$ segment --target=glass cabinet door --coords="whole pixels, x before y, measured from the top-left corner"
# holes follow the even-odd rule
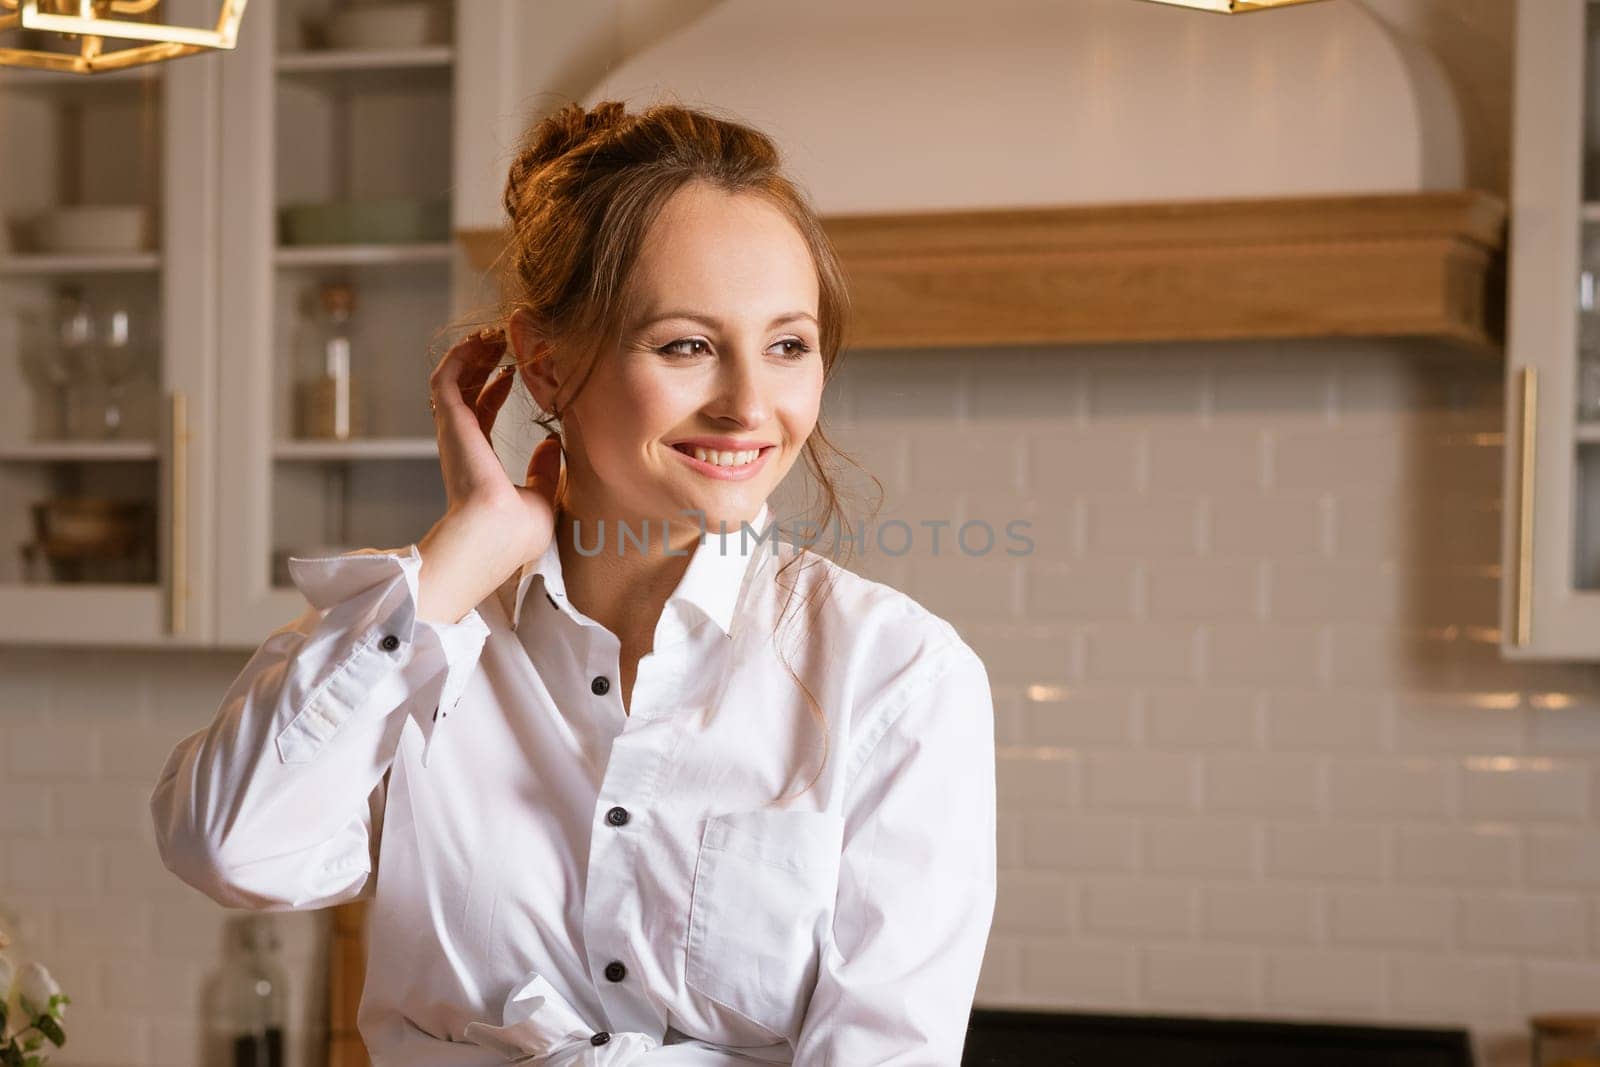
[[[214,354],[214,212],[215,58],[197,57],[107,75],[0,69],[0,330],[0,641],[133,644],[202,643],[210,641],[208,444],[210,413],[207,369]]]
[[[1600,660],[1600,4],[1589,0],[1551,0],[1520,5],[1513,131],[1510,309],[1508,356],[1502,648],[1512,658]]]
[[[440,4],[433,22],[384,24],[383,9],[282,0],[269,6],[224,74],[224,183],[240,204],[224,226],[224,353],[221,411],[239,447],[228,449],[220,492],[225,557],[219,580],[219,615],[223,642],[250,646],[306,608],[287,571],[289,558],[329,556],[360,548],[398,548],[420,539],[445,508],[427,393],[430,354],[453,315],[451,216],[455,70],[450,5]]]

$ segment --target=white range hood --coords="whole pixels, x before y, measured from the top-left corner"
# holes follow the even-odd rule
[[[1447,79],[1429,52],[1393,34],[1357,0],[1340,0],[1232,17],[1134,0],[819,0],[785,4],[723,0],[689,23],[630,56],[584,95],[584,103],[620,98],[634,107],[665,98],[714,108],[771,132],[824,215],[1460,189],[1465,181],[1460,117]]]

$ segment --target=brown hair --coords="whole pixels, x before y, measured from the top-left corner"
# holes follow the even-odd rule
[[[770,137],[750,126],[701,110],[664,102],[630,115],[618,101],[603,101],[588,109],[570,103],[533,125],[509,170],[503,201],[511,224],[502,264],[505,299],[499,318],[504,324],[517,309],[526,309],[573,362],[551,411],[534,416],[548,432],[559,433],[560,414],[584,386],[602,353],[615,349],[636,309],[629,281],[649,228],[671,196],[690,183],[702,182],[727,193],[759,196],[786,216],[809,247],[818,278],[820,347],[825,383],[833,377],[845,331],[849,300],[840,262],[807,195],[781,172],[779,151]],[[847,527],[829,460],[841,459],[868,475],[882,498],[882,483],[827,439],[820,417],[802,452],[821,499],[814,531]],[[823,757],[806,791],[814,785],[828,758],[828,721],[813,692],[785,657],[784,665],[803,692],[823,730]],[[815,596],[802,596],[814,620],[832,583],[825,578]],[[778,569],[779,585],[790,566],[821,563],[803,549]],[[778,627],[787,620],[800,583],[789,583]]]

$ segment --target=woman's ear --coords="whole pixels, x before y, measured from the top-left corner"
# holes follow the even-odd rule
[[[544,411],[550,411],[560,383],[556,371],[552,345],[535,318],[526,308],[517,308],[509,320],[508,336],[516,359],[519,374],[532,397]]]

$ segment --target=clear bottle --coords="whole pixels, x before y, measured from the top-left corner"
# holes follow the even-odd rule
[[[1579,308],[1577,378],[1576,384],[1577,416],[1580,421],[1600,420],[1600,227],[1589,225],[1583,228],[1578,298]]]
[[[233,941],[220,980],[224,1021],[229,1042],[230,1067],[282,1067],[285,1063],[285,1039],[288,977],[277,956],[280,945],[277,929],[270,914],[251,914],[231,925]]]
[[[343,282],[324,283],[316,292],[316,300],[302,326],[298,347],[299,357],[295,383],[296,435],[302,438],[343,440],[365,436],[367,424],[362,370],[353,336],[353,318],[356,302],[353,286]]]

